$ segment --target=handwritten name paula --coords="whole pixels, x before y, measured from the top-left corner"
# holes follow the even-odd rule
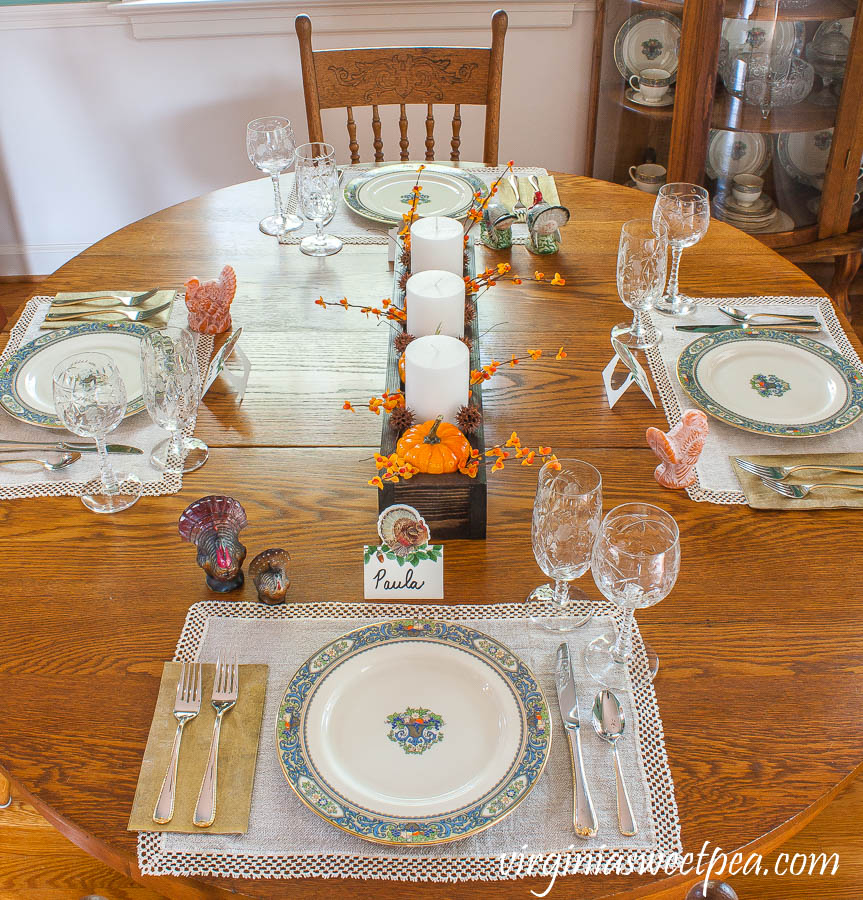
[[[385,568],[380,568],[374,577],[374,587],[377,589],[382,588],[385,590],[421,590],[425,584],[425,581],[417,582],[414,576],[414,571],[411,567],[405,570],[403,578],[395,580],[390,580],[387,576],[389,574]]]

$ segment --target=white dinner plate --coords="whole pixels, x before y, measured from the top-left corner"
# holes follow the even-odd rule
[[[727,331],[704,337],[687,346],[678,359],[678,378],[683,388],[696,403],[716,418],[747,431],[780,436],[803,437],[828,434],[849,426],[863,414],[863,375],[848,361],[833,349],[804,335],[775,331],[747,334],[737,331]]]
[[[27,423],[50,428],[64,428],[57,416],[53,400],[53,373],[57,364],[68,357],[95,352],[105,353],[114,360],[126,388],[128,400],[125,417],[136,414],[144,408],[140,368],[140,341],[150,329],[146,325],[130,322],[106,323],[90,322],[52,331],[37,338],[21,347],[0,366],[0,406],[13,417]]]
[[[749,174],[762,175],[769,166],[771,159],[770,145],[763,134],[722,130],[710,130],[705,168],[709,177],[714,179],[729,178],[737,174]]]
[[[775,22],[767,19],[724,19],[721,34],[728,42],[730,56],[748,49],[769,51],[783,57],[800,54],[805,41],[805,29],[802,21],[779,20]]]
[[[343,635],[311,657],[296,673],[284,695],[276,725],[277,746],[284,773],[300,799],[331,824],[367,840],[390,844],[437,844],[459,839],[481,831],[503,818],[529,793],[542,773],[550,746],[551,728],[547,705],[537,680],[516,655],[489,636],[460,625],[428,620],[404,620],[378,623]]]
[[[488,190],[484,182],[468,171],[428,164],[420,174],[416,163],[380,167],[361,174],[345,187],[344,198],[348,207],[365,218],[390,225],[400,224],[411,203],[412,189],[418,181],[421,191],[416,213],[422,216],[445,216],[460,218],[466,215],[478,190],[484,198]]]
[[[661,68],[671,73],[671,83],[675,82],[678,65],[679,45],[681,34],[681,20],[671,13],[659,10],[634,14],[623,23],[615,38],[613,52],[615,63],[622,76],[628,81],[632,75],[636,75],[646,68]]]

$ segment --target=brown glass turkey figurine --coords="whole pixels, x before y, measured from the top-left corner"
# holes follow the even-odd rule
[[[290,585],[290,578],[288,572],[290,561],[290,555],[286,550],[274,548],[263,551],[254,558],[249,567],[249,573],[257,589],[259,601],[272,605],[284,603],[287,591]]]
[[[205,571],[207,586],[215,592],[229,592],[244,584],[244,575],[241,568],[246,555],[246,547],[239,542],[239,533],[247,524],[247,517],[241,504],[232,497],[212,495],[195,501],[186,508],[179,518],[179,533],[184,540],[197,545],[197,564]]]

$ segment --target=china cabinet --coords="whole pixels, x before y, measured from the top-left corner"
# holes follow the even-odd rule
[[[836,258],[836,272],[830,292],[848,313],[848,286],[860,265],[863,235],[863,28],[857,27],[863,12],[862,0],[684,0],[598,0],[586,161],[588,175],[656,193],[663,180],[701,183],[710,191],[712,215],[752,234],[796,262]]]

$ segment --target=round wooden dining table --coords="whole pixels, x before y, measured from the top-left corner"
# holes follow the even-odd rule
[[[361,545],[374,539],[378,500],[369,456],[380,446],[380,419],[361,407],[384,387],[388,330],[354,311],[315,307],[318,296],[371,304],[391,295],[392,275],[383,245],[347,245],[334,258],[311,258],[260,233],[256,224],[272,202],[268,179],[228,187],[157,213],[112,234],[69,262],[39,287],[39,292],[179,286],[189,277],[214,278],[225,263],[235,266],[239,285],[232,312],[253,370],[242,406],[218,383],[201,404],[196,433],[212,447],[209,461],[174,496],[146,497],[113,517],[93,515],[75,497],[16,500],[0,504],[5,553],[0,670],[0,768],[60,831],[91,854],[169,897],[210,896],[376,898],[410,895],[414,898],[523,897],[546,888],[548,879],[458,884],[184,878],[143,878],[137,870],[135,834],[125,831],[164,661],[171,659],[190,604],[215,598],[177,532],[178,515],[196,497],[223,492],[239,498],[247,512],[246,547],[288,547],[293,563],[289,601],[362,600]],[[651,213],[652,196],[578,176],[558,175],[560,199],[573,212],[558,256],[536,258],[521,245],[501,254],[478,248],[479,265],[509,260],[525,284],[494,287],[480,305],[483,362],[524,354],[527,347],[568,351],[563,362],[547,351],[539,361],[501,369],[484,391],[486,445],[505,441],[515,429],[527,444],[550,444],[558,456],[578,456],[602,470],[605,510],[624,501],[647,501],[670,511],[680,525],[682,564],[676,587],[662,603],[638,614],[639,626],[662,660],[655,684],[686,851],[698,851],[706,840],[725,851],[770,852],[821,810],[863,763],[863,607],[859,577],[863,564],[858,511],[838,509],[771,512],[694,501],[657,485],[645,428],[668,428],[663,413],[633,389],[610,411],[600,375],[611,355],[609,328],[630,315],[617,298],[615,272],[621,223]],[[489,476],[487,539],[446,542],[445,596],[448,603],[519,602],[542,578],[531,549],[530,522],[537,470],[516,465]],[[714,220],[704,240],[682,255],[681,290],[698,296],[824,295],[813,281],[756,239]],[[580,898],[682,897],[695,875],[569,877],[556,889]],[[535,269],[563,275],[567,286],[551,290],[531,283]],[[255,600],[252,583],[223,600]],[[600,597],[589,576],[579,584],[593,597]]]

